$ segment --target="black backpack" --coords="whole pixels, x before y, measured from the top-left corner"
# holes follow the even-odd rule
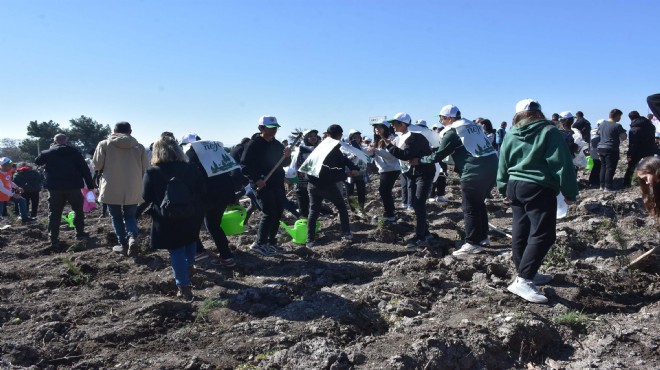
[[[166,219],[180,220],[192,218],[196,213],[196,209],[195,198],[192,193],[189,186],[183,181],[183,176],[179,176],[175,175],[167,181],[163,199],[159,207],[159,215]]]

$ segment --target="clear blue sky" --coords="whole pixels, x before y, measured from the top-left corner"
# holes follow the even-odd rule
[[[0,137],[25,138],[27,122],[53,120],[68,128],[68,119],[85,115],[110,126],[123,119],[132,123],[135,136],[146,145],[167,129],[179,136],[191,132],[232,145],[255,132],[259,115],[275,115],[283,126],[279,139],[296,127],[324,129],[333,122],[369,133],[368,117],[404,112],[434,124],[441,105],[456,104],[467,118],[488,117],[495,123],[512,120],[516,101],[529,97],[539,99],[545,113],[582,110],[593,123],[614,108],[647,114],[646,96],[660,91],[660,48],[652,42],[658,35],[660,0],[536,1],[396,1],[379,0],[291,1],[169,1],[163,0],[63,1],[0,0]]]

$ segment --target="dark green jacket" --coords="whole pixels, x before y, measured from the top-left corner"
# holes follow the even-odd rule
[[[494,182],[497,171],[497,155],[491,155],[476,157],[472,156],[464,146],[459,136],[453,127],[445,133],[440,142],[440,146],[433,151],[432,154],[421,159],[422,163],[432,163],[441,161],[448,156],[451,155],[454,162],[454,169],[460,176],[461,182],[478,181],[490,182],[491,186]]]
[[[29,166],[18,168],[13,180],[15,184],[21,187],[26,192],[38,192],[42,190],[43,182],[43,176],[36,170]]]
[[[549,120],[539,120],[518,126],[512,127],[505,137],[500,150],[499,162],[497,178],[497,186],[500,194],[506,195],[507,183],[511,180],[524,181],[534,183],[553,189],[556,194],[562,193],[567,200],[575,201],[578,194],[578,188],[575,168],[572,160],[572,156],[560,132]]]

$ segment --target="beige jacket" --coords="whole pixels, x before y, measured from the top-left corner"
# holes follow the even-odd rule
[[[136,139],[129,135],[115,133],[99,143],[95,151],[93,159],[95,169],[102,172],[99,201],[111,205],[133,205],[142,203],[142,179],[147,167],[147,158],[144,146],[138,143]]]

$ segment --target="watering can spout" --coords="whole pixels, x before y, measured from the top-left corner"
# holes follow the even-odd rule
[[[283,221],[280,220],[279,222],[280,224],[290,236],[294,237],[295,231],[295,229],[286,225]]]

